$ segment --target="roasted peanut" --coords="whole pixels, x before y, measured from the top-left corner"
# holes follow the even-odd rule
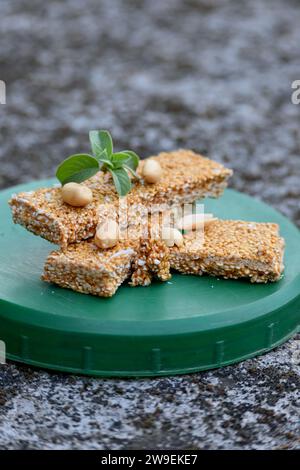
[[[183,237],[180,231],[175,228],[169,227],[163,227],[162,230],[162,238],[165,243],[168,247],[172,247],[175,245],[179,247],[183,245]]]
[[[119,237],[119,227],[117,223],[113,220],[108,220],[108,221],[97,227],[95,236],[94,241],[97,246],[102,249],[112,248],[118,243]]]
[[[196,230],[213,221],[217,220],[216,218],[211,215],[213,214],[206,214],[200,213],[202,214],[190,214],[183,217],[177,221],[176,225],[179,230],[183,230],[187,231]]]
[[[63,201],[72,206],[77,207],[83,207],[92,202],[93,198],[93,194],[90,188],[86,186],[76,183],[72,182],[65,184],[62,188],[62,195]]]
[[[152,159],[149,159],[145,161],[142,172],[142,175],[145,181],[152,184],[156,183],[161,179],[162,175],[162,169],[160,165],[156,160]]]

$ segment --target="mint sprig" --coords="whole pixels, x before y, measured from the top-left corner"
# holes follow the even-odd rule
[[[89,135],[92,151],[92,155],[88,154],[78,154],[72,155],[63,161],[57,168],[56,175],[62,185],[71,182],[80,183],[93,176],[100,170],[111,173],[117,192],[120,196],[124,196],[132,189],[132,184],[128,172],[132,174],[134,177],[138,177],[135,171],[139,163],[139,158],[135,152],[129,150],[113,153],[113,144],[111,136],[109,132],[104,130],[91,130]]]

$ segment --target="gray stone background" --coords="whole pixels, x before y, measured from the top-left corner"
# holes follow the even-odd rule
[[[271,204],[300,225],[299,106],[291,104],[291,82],[300,78],[300,3],[296,0],[147,0],[86,0],[44,1],[0,0],[0,78],[7,83],[7,105],[0,105],[0,184],[3,188],[20,182],[52,176],[59,161],[74,152],[88,150],[87,131],[93,128],[110,128],[119,148],[133,148],[143,156],[182,146],[192,148],[223,162],[235,170],[232,186]],[[293,360],[300,336],[267,355],[216,371],[180,377],[151,380],[105,380],[50,373],[10,364],[0,368],[0,449],[129,449],[133,448],[226,449],[300,449],[299,414],[299,361]]]

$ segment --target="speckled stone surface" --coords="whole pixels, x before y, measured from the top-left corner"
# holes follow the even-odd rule
[[[274,206],[300,225],[300,157],[299,153],[300,107],[291,104],[291,82],[300,78],[299,31],[300,4],[295,0],[231,0],[170,0],[126,1],[72,0],[45,2],[34,0],[2,0],[0,32],[0,78],[7,83],[7,105],[0,105],[0,187],[52,175],[58,162],[72,152],[88,150],[87,131],[93,128],[110,128],[120,148],[135,148],[142,156],[183,146],[190,147],[213,157],[234,169],[233,187],[260,198]],[[271,353],[221,370],[186,376],[153,380],[105,380],[50,373],[11,364],[0,366],[0,449],[130,449],[134,448],[225,449],[300,449],[300,335]]]

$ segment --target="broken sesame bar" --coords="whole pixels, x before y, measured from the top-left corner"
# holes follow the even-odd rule
[[[71,244],[67,248],[51,252],[48,257],[45,264],[42,279],[48,282],[54,283],[62,287],[71,289],[78,292],[106,297],[111,297],[130,274],[131,268],[131,263],[135,252],[133,248],[127,244],[121,242],[115,247],[109,250],[100,251],[94,242],[86,241],[78,244]]]
[[[30,231],[54,243],[65,247],[70,243],[78,242],[94,236],[96,227],[100,220],[104,220],[111,211],[118,206],[120,199],[116,191],[110,174],[101,171],[84,183],[93,191],[93,201],[85,207],[73,207],[63,201],[61,188],[56,187],[41,189],[31,192],[25,192],[11,196],[10,203],[14,222],[22,225]],[[197,199],[205,197],[219,197],[227,185],[227,181],[233,172],[220,164],[188,150],[179,150],[174,152],[162,153],[152,159],[159,162],[162,168],[162,176],[159,182],[155,184],[148,184],[141,179],[135,183],[131,191],[126,198],[128,207],[139,205],[147,206],[168,204],[173,206],[193,202]],[[145,160],[140,162],[137,173],[141,176]]]
[[[184,236],[184,243],[181,247],[175,246],[169,248],[158,238],[120,241],[113,249],[101,250],[90,240],[75,244],[50,253],[44,268],[43,280],[78,292],[100,296],[108,297],[112,296],[123,282],[128,279],[130,285],[135,286],[140,285],[144,286],[149,285],[154,277],[165,282],[170,278],[170,267],[184,274],[202,275],[207,274],[228,279],[248,279],[252,282],[266,282],[279,280],[284,268],[283,264],[284,240],[279,236],[278,225],[270,223],[261,223],[238,221],[230,221],[215,219],[204,225],[204,234],[198,231],[192,231]]]
[[[198,275],[207,274],[228,279],[235,279],[246,278],[253,282],[262,283],[278,281],[283,271],[284,240],[279,235],[279,228],[277,224],[269,223],[259,223],[240,221],[231,221],[218,219],[204,225],[204,233],[191,232],[184,237],[184,246],[170,248],[170,262],[173,269],[181,273]]]
[[[113,249],[101,250],[90,240],[75,244],[71,244],[67,247],[50,253],[45,264],[42,280],[82,293],[105,297],[110,297],[114,295],[120,285],[128,278],[131,286],[148,286],[154,278],[164,281],[170,279],[169,249],[158,239],[131,241],[127,240],[121,241]]]
[[[132,272],[129,283],[132,286],[147,286],[151,284],[153,278],[163,281],[169,280],[171,276],[170,272],[169,249],[162,240],[153,238],[141,239],[137,249],[137,253],[133,260],[132,267]]]

